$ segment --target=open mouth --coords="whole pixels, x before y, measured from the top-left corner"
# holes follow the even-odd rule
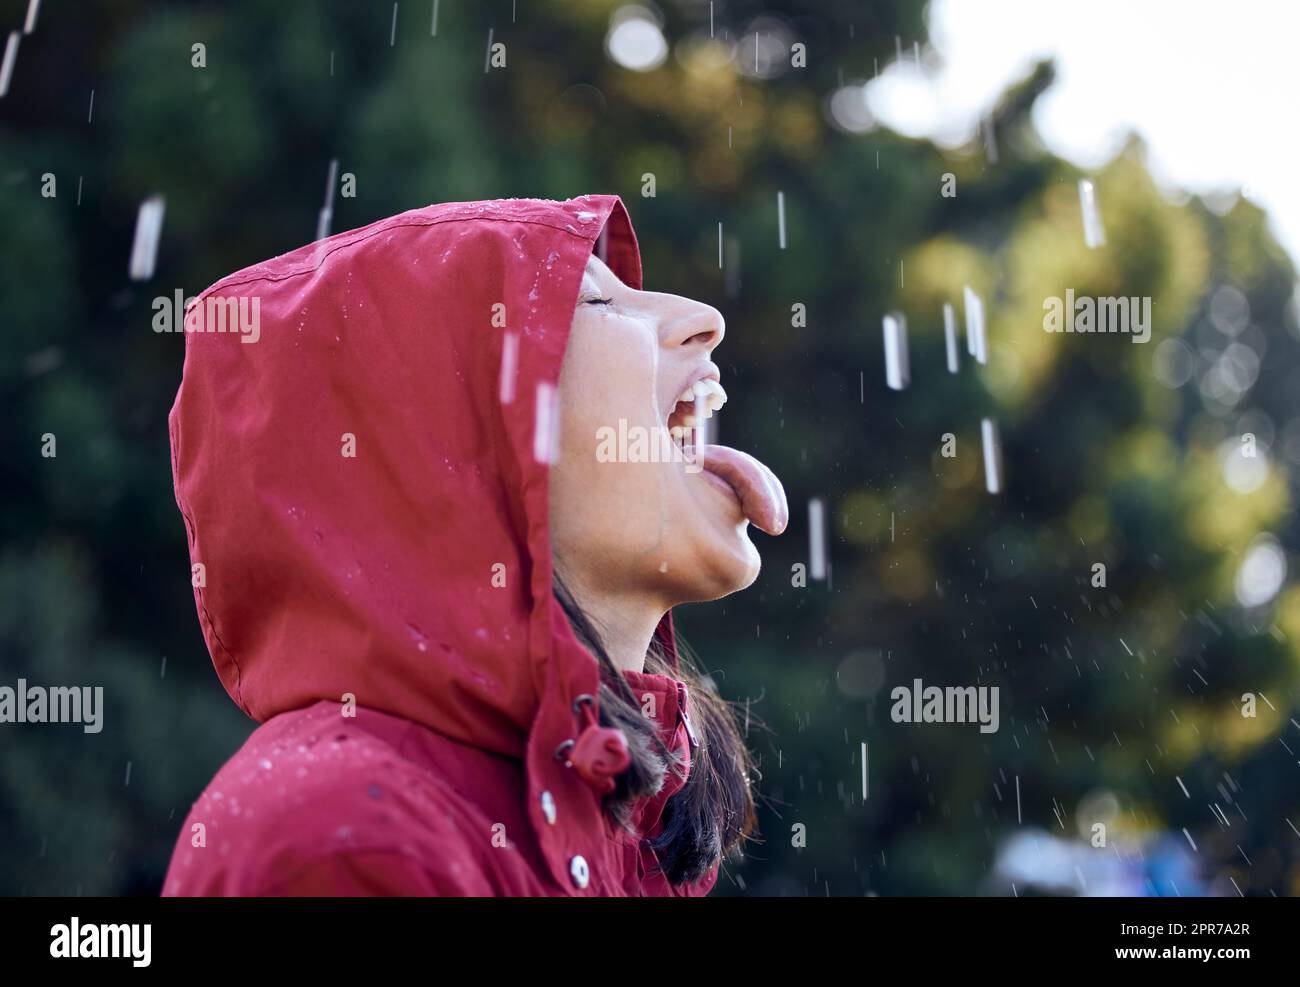
[[[698,433],[708,419],[727,402],[727,395],[718,381],[711,379],[698,381],[682,393],[666,418],[665,425],[675,445],[684,451],[688,451],[694,447]]]
[[[740,502],[741,510],[746,519],[768,534],[777,536],[785,529],[789,518],[788,504],[782,485],[771,469],[751,455],[729,447],[715,444],[703,444],[696,455],[704,474],[709,474],[728,485]]]
[[[780,481],[768,467],[753,457],[737,450],[707,442],[703,433],[704,422],[726,403],[728,397],[717,380],[707,379],[696,382],[681,394],[666,418],[665,425],[673,442],[688,462],[695,463],[714,480],[730,488],[740,503],[742,512],[748,520],[767,533],[773,535],[781,534],[788,522],[788,504]]]

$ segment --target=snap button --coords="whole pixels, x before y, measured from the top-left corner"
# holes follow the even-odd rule
[[[589,870],[588,865],[584,857],[580,855],[575,855],[570,862],[570,873],[576,887],[583,890],[587,887],[589,879]]]
[[[553,825],[556,823],[556,806],[554,798],[550,791],[546,790],[541,793],[540,798],[541,809],[548,824]]]

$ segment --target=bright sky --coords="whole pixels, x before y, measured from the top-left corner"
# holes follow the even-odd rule
[[[1035,124],[1051,150],[1087,168],[1101,165],[1113,155],[1129,130],[1136,130],[1148,143],[1151,166],[1159,182],[1198,193],[1240,190],[1269,213],[1275,235],[1300,262],[1300,2],[1288,0],[1094,0],[932,0],[929,19],[931,44],[940,57],[917,73],[909,39],[902,39],[904,58],[866,87],[871,112],[893,130],[951,145],[971,137],[981,115],[1008,84],[1023,76],[1037,58],[1049,54],[1056,58],[1057,80],[1035,106]]]

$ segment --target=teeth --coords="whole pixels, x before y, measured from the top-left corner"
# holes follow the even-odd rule
[[[716,381],[710,379],[698,381],[693,385],[692,394],[692,399],[697,412],[701,413],[704,419],[710,419],[715,411],[720,410],[727,398],[725,392]]]
[[[678,400],[679,404],[684,403],[691,406],[691,412],[682,414],[683,428],[694,428],[700,421],[710,419],[715,411],[720,410],[727,401],[727,395],[719,383],[711,379],[696,381],[691,387],[683,391]]]
[[[719,410],[727,400],[727,394],[716,380],[708,379],[696,382],[693,386],[693,400],[704,399],[711,410]]]

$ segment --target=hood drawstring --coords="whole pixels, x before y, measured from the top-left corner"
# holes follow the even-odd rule
[[[585,725],[575,740],[566,740],[556,749],[555,756],[574,769],[584,781],[601,794],[609,794],[615,790],[615,777],[627,770],[631,763],[626,736],[617,728],[600,726],[595,710],[596,696],[585,693],[574,699],[573,708]]]

